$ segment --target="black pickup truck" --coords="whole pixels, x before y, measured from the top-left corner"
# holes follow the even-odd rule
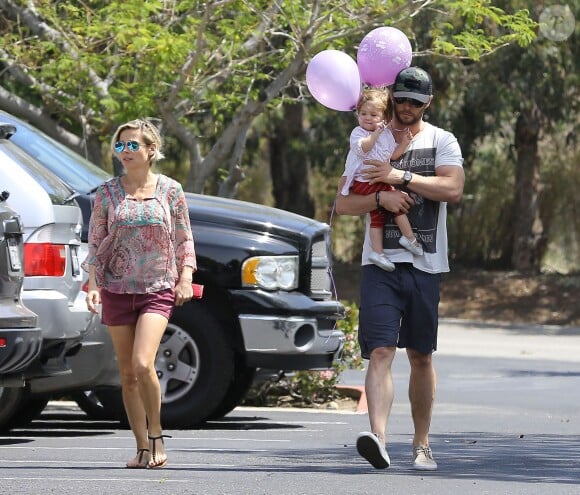
[[[224,416],[239,404],[252,383],[256,369],[287,370],[328,369],[340,356],[344,342],[343,333],[336,328],[336,321],[344,316],[344,307],[333,298],[331,270],[330,231],[328,225],[284,211],[247,202],[186,193],[196,248],[198,268],[193,281],[204,285],[203,297],[175,309],[157,354],[156,367],[162,389],[162,416],[164,427],[186,428],[207,420]],[[113,417],[123,417],[122,405],[118,390],[98,390],[94,393]]]
[[[204,296],[175,309],[157,355],[156,366],[162,389],[162,413],[164,427],[183,428],[227,414],[241,401],[252,383],[256,369],[287,371],[328,368],[341,356],[345,336],[335,325],[344,315],[344,308],[333,296],[331,270],[330,229],[327,224],[281,210],[243,201],[186,193],[196,248],[198,268],[193,281],[204,285]],[[77,193],[76,199],[83,212],[84,225],[80,258],[86,248],[86,233],[95,189],[111,176],[31,126],[2,112],[0,119],[16,126],[17,131],[11,139],[55,173]],[[89,396],[94,397],[100,408],[93,411],[102,417],[123,415],[119,390],[110,388],[111,383],[95,383],[90,391],[83,385],[80,401]],[[40,382],[45,389],[31,383],[31,389],[38,393],[68,393],[74,390],[74,380],[69,376],[66,387],[59,387],[58,379]],[[72,376],[85,374],[83,366],[95,366],[95,359],[71,360]],[[87,403],[84,411],[92,411]]]

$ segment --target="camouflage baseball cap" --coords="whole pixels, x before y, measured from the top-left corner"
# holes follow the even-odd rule
[[[428,102],[430,97],[433,93],[432,86],[432,80],[429,74],[424,70],[418,67],[408,67],[408,68],[401,70],[396,77],[393,87],[393,97],[406,97],[415,99],[424,103]]]

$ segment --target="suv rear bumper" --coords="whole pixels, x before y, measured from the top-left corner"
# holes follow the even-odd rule
[[[91,319],[91,314],[87,309],[85,301],[78,298],[71,305],[65,295],[55,290],[35,289],[25,290],[22,291],[22,300],[25,306],[38,315],[38,323],[42,330],[44,340],[53,340],[80,341],[86,331]]]
[[[12,328],[6,329],[0,329],[0,337],[7,340],[4,347],[0,348],[0,374],[5,375],[21,371],[30,365],[39,354],[42,346],[42,333],[40,327],[23,329],[21,328],[16,329]]]
[[[38,322],[42,332],[42,348],[37,360],[25,372],[26,378],[33,379],[70,374],[71,370],[66,358],[76,353],[81,349],[81,341],[89,329],[92,322],[91,314],[86,307],[86,303],[81,296],[77,296],[74,304],[70,304],[66,296],[57,290],[35,289],[22,290],[22,300],[26,307],[38,315]]]
[[[95,316],[89,328],[82,341],[81,346],[77,353],[66,358],[66,362],[71,371],[70,373],[58,376],[48,376],[36,378],[30,382],[30,390],[35,393],[45,393],[91,389],[102,386],[120,386],[120,380],[117,361],[111,340],[106,327],[99,322],[98,317]]]

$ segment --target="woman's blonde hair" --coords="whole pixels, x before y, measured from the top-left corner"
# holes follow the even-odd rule
[[[366,88],[362,90],[356,108],[357,114],[364,103],[370,103],[382,110],[385,122],[392,120],[393,112],[391,100],[387,91],[382,89],[372,88]]]
[[[156,144],[154,153],[151,159],[151,163],[155,162],[164,158],[164,155],[162,151],[162,139],[158,129],[155,124],[152,123],[150,119],[144,118],[142,119],[135,119],[120,125],[115,132],[111,141],[111,150],[114,152],[115,143],[119,140],[120,135],[124,130],[133,129],[141,131],[143,139],[147,145]]]

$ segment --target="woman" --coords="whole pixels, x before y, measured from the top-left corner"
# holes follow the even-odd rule
[[[89,227],[89,253],[82,266],[90,273],[87,305],[90,311],[96,313],[100,304],[102,322],[108,327],[119,364],[123,401],[131,429],[135,437],[137,448],[136,456],[125,464],[127,468],[163,468],[167,463],[160,418],[161,402],[160,386],[154,365],[156,354],[174,305],[179,306],[192,299],[192,275],[197,269],[194,245],[185,197],[181,185],[172,179],[152,171],[152,165],[163,157],[161,137],[156,127],[150,121],[138,119],[119,126],[112,139],[112,149],[126,170],[125,176],[112,178],[97,189]]]

